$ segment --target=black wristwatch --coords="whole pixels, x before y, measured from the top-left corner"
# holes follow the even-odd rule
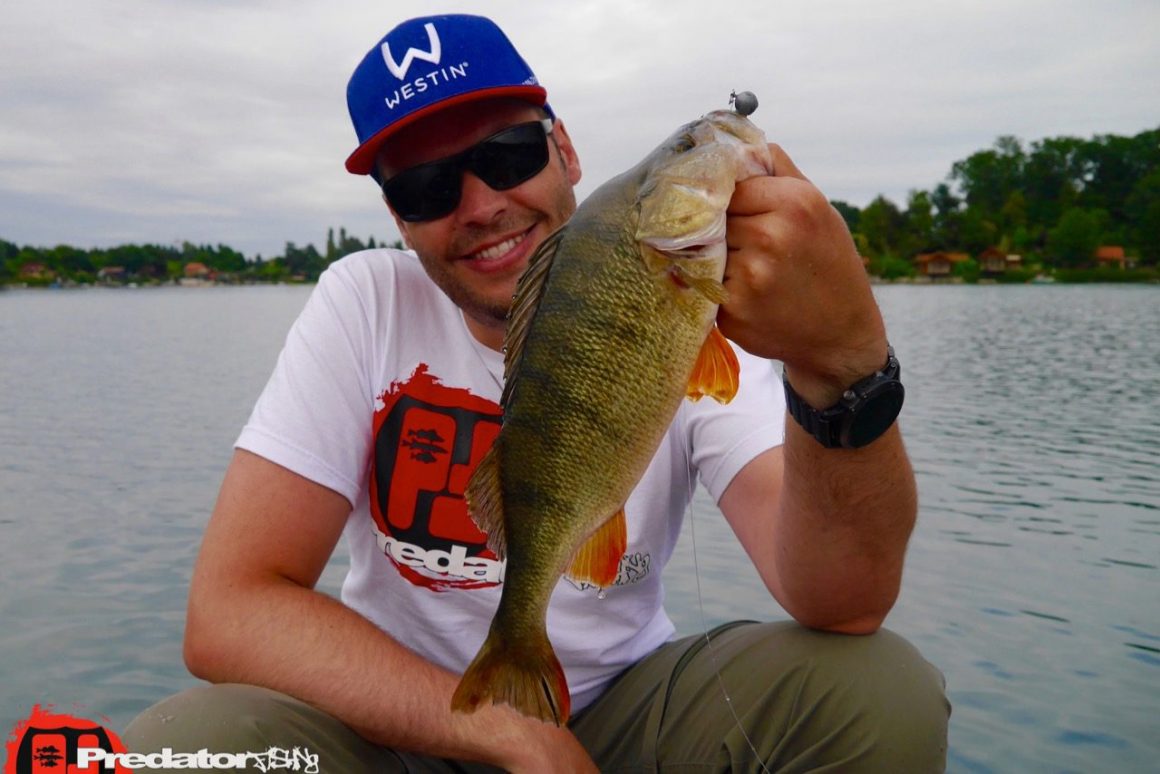
[[[789,382],[783,368],[783,380],[787,409],[797,422],[826,448],[859,448],[867,445],[882,435],[894,422],[902,407],[905,391],[900,379],[900,366],[893,349],[888,344],[886,364],[882,369],[854,384],[845,391],[837,403],[823,410],[815,409],[797,394]]]

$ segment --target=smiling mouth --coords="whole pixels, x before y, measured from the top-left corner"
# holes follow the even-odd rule
[[[517,246],[528,237],[531,229],[506,239],[501,242],[474,253],[465,256],[467,260],[492,261],[498,259],[506,254]]]

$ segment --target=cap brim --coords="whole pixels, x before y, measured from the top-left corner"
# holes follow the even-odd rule
[[[509,86],[478,90],[453,96],[422,108],[392,123],[362,143],[348,158],[344,164],[349,173],[367,175],[373,170],[378,151],[384,142],[401,129],[419,120],[452,106],[497,97],[513,97],[541,107],[546,103],[546,90],[540,86],[530,85],[528,86]]]

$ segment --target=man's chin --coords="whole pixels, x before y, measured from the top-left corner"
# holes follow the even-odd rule
[[[492,327],[506,328],[508,318],[511,306],[511,299],[509,295],[505,303],[497,301],[485,300],[476,300],[468,305],[461,305],[467,314],[482,324]]]

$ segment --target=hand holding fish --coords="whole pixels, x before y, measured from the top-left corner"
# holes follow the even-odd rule
[[[796,390],[815,406],[829,406],[850,384],[881,367],[886,355],[886,332],[866,274],[846,224],[819,189],[808,180],[779,146],[770,144],[775,175],[749,178],[738,183],[729,206],[726,232],[729,251],[723,283],[728,291],[728,300],[719,308],[718,325],[726,336],[751,353],[785,362]]]
[[[776,599],[795,619],[809,627],[850,634],[870,634],[878,629],[898,595],[906,545],[917,511],[914,478],[896,424],[871,446],[837,453],[816,442],[797,422],[789,420],[784,445],[755,460],[740,473],[719,503]],[[850,385],[883,367],[887,352],[886,330],[863,265],[843,218],[779,146],[770,145],[774,174],[739,181],[727,212],[728,255],[724,281],[730,297],[719,309],[717,321],[722,333],[753,354],[782,361],[795,391],[816,409],[832,406]]]

